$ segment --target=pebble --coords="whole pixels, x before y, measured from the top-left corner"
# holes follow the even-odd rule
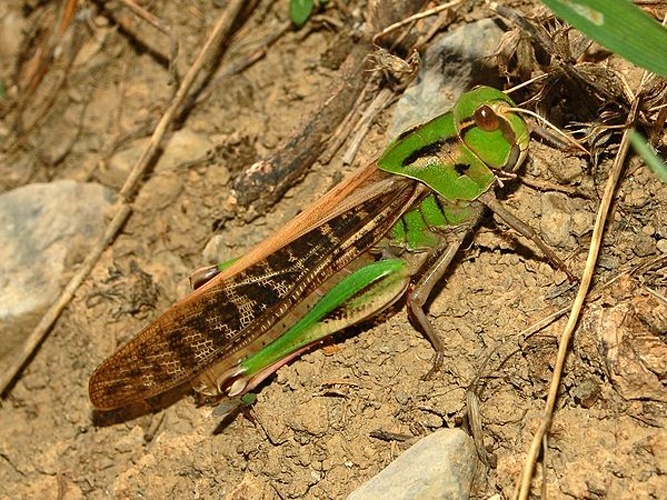
[[[569,241],[572,223],[572,217],[570,212],[569,201],[567,196],[557,193],[549,193],[541,198],[541,208],[540,229],[541,235],[547,244],[553,247],[566,247]]]
[[[390,499],[394,500],[411,499],[432,500],[438,499],[465,500],[469,498],[470,491],[477,465],[477,456],[473,440],[465,433],[458,429],[442,429],[422,439],[406,451],[377,475],[349,495],[348,500]]]
[[[78,183],[69,179],[46,184],[38,183],[23,186],[0,195],[0,292],[0,335],[3,340],[0,346],[0,360],[14,351],[39,320],[39,314],[55,300],[63,285],[63,276],[71,264],[82,260],[89,247],[94,244],[106,225],[105,213],[113,199],[113,191],[94,183]]]
[[[431,42],[423,55],[423,59],[417,79],[405,92],[398,103],[387,137],[391,139],[412,126],[425,122],[434,117],[449,110],[462,93],[476,85],[482,84],[500,87],[501,83],[493,73],[495,80],[489,80],[493,72],[485,71],[481,62],[494,55],[503,32],[492,19],[485,19],[439,35]]]

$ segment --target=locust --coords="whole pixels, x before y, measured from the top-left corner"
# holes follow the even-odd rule
[[[498,89],[482,86],[462,94],[453,109],[399,135],[373,163],[359,169],[274,234],[238,259],[195,273],[193,292],[174,304],[97,367],[89,381],[89,397],[96,410],[109,411],[136,404],[149,404],[175,388],[191,386],[202,397],[214,400],[237,399],[249,393],[277,369],[336,332],[377,315],[404,297],[411,320],[427,337],[436,352],[430,375],[441,369],[445,347],[423,308],[434,286],[442,278],[468,233],[476,227],[487,207],[537,245],[556,266],[566,268],[534,231],[507,211],[495,197],[494,188],[514,175],[527,156],[530,132],[512,100]]]

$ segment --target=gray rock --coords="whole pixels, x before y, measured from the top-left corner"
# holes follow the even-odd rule
[[[364,500],[379,499],[383,500],[418,499],[422,500],[439,499],[455,499],[464,500],[468,499],[477,464],[477,457],[473,440],[461,430],[443,429],[422,439],[406,451],[376,476],[349,495],[348,500]]]
[[[104,215],[113,198],[113,191],[97,184],[89,183],[83,184],[68,180],[43,184],[30,184],[0,195],[0,360],[20,345],[23,339],[37,323],[39,316],[57,297],[63,285],[63,273],[69,265],[83,259],[87,250],[103,231],[106,223]]]
[[[422,123],[449,110],[461,94],[476,85],[483,84],[498,87],[500,83],[497,76],[497,71],[488,69],[491,59],[497,48],[503,32],[493,20],[485,19],[463,26],[456,30],[442,34],[431,43],[424,54],[420,72],[415,82],[405,92],[398,103],[387,137],[393,138],[412,126]]]

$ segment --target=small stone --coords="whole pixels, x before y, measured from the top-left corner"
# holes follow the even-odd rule
[[[572,218],[567,197],[558,193],[550,193],[541,198],[541,211],[542,215],[540,225],[541,233],[546,243],[551,246],[560,247],[566,246],[570,237],[572,222]]]
[[[572,389],[572,396],[577,403],[584,408],[591,408],[600,397],[600,384],[594,379],[587,379]]]
[[[572,215],[572,226],[571,230],[574,235],[578,237],[582,237],[586,234],[591,233],[593,229],[595,220],[595,215],[592,213],[584,211],[575,211]]]
[[[195,159],[204,157],[213,146],[208,138],[187,130],[181,130],[176,132],[171,136],[158,160],[155,170],[163,176],[166,172],[174,173],[178,167]],[[127,177],[147,146],[149,139],[142,139],[132,142],[131,146],[114,154],[98,173],[99,178],[104,184],[119,188],[123,185]]]
[[[650,199],[650,193],[644,189],[640,188],[636,188],[631,191],[625,195],[624,200],[625,204],[632,208],[636,209],[644,207],[648,203]]]
[[[382,498],[397,500],[418,498],[422,500],[439,499],[468,499],[477,463],[477,456],[473,440],[462,431],[457,429],[442,429],[422,439],[406,451],[376,476],[350,494],[347,500],[366,500]]]
[[[667,239],[665,239],[663,238],[658,241],[656,245],[657,248],[660,253],[667,253]]]
[[[11,353],[21,345],[25,337],[39,320],[39,315],[60,293],[63,277],[75,263],[80,262],[104,229],[106,221],[106,211],[113,198],[113,192],[98,184],[64,180],[45,184],[37,183],[24,186],[0,195],[0,281],[3,285],[0,289],[0,358],[11,359]]]
[[[646,257],[654,254],[656,250],[655,241],[652,237],[640,232],[636,236],[632,249],[638,257]]]
[[[395,394],[395,398],[398,403],[402,405],[406,405],[409,401],[409,395],[408,395],[404,392],[398,392]]]
[[[388,138],[395,137],[401,132],[416,124],[424,122],[450,109],[458,97],[466,90],[472,87],[474,82],[493,85],[500,83],[491,77],[488,71],[484,71],[479,63],[495,53],[503,32],[493,20],[483,19],[437,37],[430,43],[423,57],[420,73],[415,83],[405,91],[398,104],[388,132]],[[476,43],[467,43],[473,39]]]

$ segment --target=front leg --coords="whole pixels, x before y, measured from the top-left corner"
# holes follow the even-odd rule
[[[571,273],[567,266],[540,237],[530,226],[515,216],[500,203],[492,192],[489,191],[480,196],[479,200],[501,218],[505,223],[528,239],[534,242],[543,253],[552,265],[552,266],[565,272],[571,282],[576,282],[577,278]]]
[[[442,366],[445,346],[442,340],[435,332],[424,310],[424,306],[429,297],[434,286],[444,275],[470,230],[471,229],[456,231],[447,235],[447,243],[435,262],[430,266],[416,284],[409,289],[407,295],[407,306],[409,315],[415,320],[431,343],[435,351],[435,356],[432,367],[423,379],[431,378]]]

